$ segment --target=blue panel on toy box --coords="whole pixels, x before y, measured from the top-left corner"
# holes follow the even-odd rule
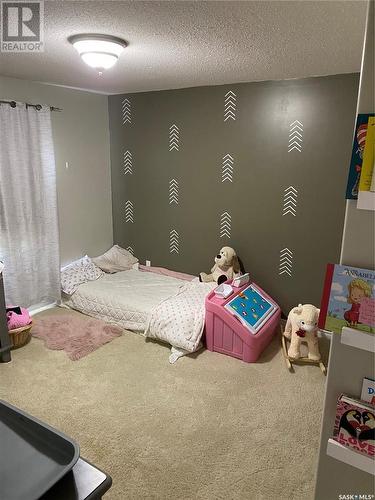
[[[224,306],[245,325],[252,333],[256,333],[260,329],[277,307],[264,297],[257,289],[254,285],[250,285]]]

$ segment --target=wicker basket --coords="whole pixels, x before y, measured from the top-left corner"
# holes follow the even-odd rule
[[[12,346],[12,350],[23,346],[29,342],[31,337],[31,333],[30,332],[32,325],[32,323],[31,323],[27,325],[16,329],[10,330],[9,329],[9,334]]]

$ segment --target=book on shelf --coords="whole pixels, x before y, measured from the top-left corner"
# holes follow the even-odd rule
[[[375,147],[375,117],[369,117],[368,124],[365,147],[363,154],[363,159],[360,177],[357,207],[360,209],[375,210],[375,192],[374,171],[375,153],[374,155]]]
[[[375,406],[352,398],[342,394],[338,399],[336,413],[334,430],[333,435],[334,440],[356,452],[369,457],[374,458],[375,452]]]
[[[374,296],[375,276],[375,271],[371,270],[336,264],[328,264],[327,267],[323,291],[318,325],[320,329],[341,333],[342,327],[348,327],[370,333],[375,333],[375,300]]]
[[[363,159],[360,178],[359,185],[359,191],[369,191],[371,188],[373,172],[374,159],[375,137],[375,117],[369,117],[368,124],[365,146],[363,154]]]
[[[375,405],[375,380],[371,379],[372,378],[365,377],[363,380],[361,396],[361,400],[364,401],[371,403],[373,405]]]
[[[361,175],[362,165],[367,135],[369,118],[374,116],[374,113],[367,113],[365,114],[358,114],[356,123],[352,149],[352,153],[348,177],[346,193],[346,199],[357,199],[358,197],[359,186]]]

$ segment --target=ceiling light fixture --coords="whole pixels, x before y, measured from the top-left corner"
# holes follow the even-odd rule
[[[119,38],[108,35],[90,34],[83,34],[81,35],[74,35],[68,38],[68,40],[78,52],[84,62],[91,67],[100,71],[102,70],[111,68],[117,61],[120,54],[127,45],[125,41]]]

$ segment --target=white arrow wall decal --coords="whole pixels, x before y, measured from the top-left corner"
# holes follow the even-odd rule
[[[234,158],[228,153],[222,157],[222,182],[229,181],[229,182],[233,182],[234,159]]]
[[[296,120],[290,124],[289,136],[288,147],[288,152],[295,151],[301,152],[302,150],[303,138],[303,125],[300,121]]]
[[[175,179],[171,179],[169,182],[169,204],[176,203],[174,204],[178,204],[179,202],[179,185],[177,180]]]
[[[221,214],[220,219],[220,238],[227,237],[227,238],[231,238],[231,215],[226,211]]]
[[[170,232],[169,243],[170,253],[179,253],[179,233],[174,229],[173,228]]]
[[[298,191],[295,187],[291,186],[290,186],[284,190],[283,204],[283,208],[282,215],[285,216],[289,214],[296,217],[297,209]]]
[[[132,117],[131,102],[128,98],[124,98],[122,102],[122,120],[123,124],[129,123],[130,125],[132,122]]]
[[[289,248],[285,248],[280,251],[279,273],[279,275],[281,275],[285,274],[289,276],[292,276],[293,264],[293,253]]]
[[[133,164],[132,153],[128,150],[124,152],[123,157],[123,170],[125,175],[134,173],[133,172]]]
[[[129,200],[128,199],[125,203],[125,222],[128,223],[134,223],[134,208],[133,203]]]
[[[169,129],[169,151],[179,151],[180,139],[180,132],[179,128],[176,124],[172,124]]]
[[[224,103],[224,123],[228,120],[236,120],[236,109],[237,105],[236,100],[237,97],[235,93],[231,90],[225,94]]]

